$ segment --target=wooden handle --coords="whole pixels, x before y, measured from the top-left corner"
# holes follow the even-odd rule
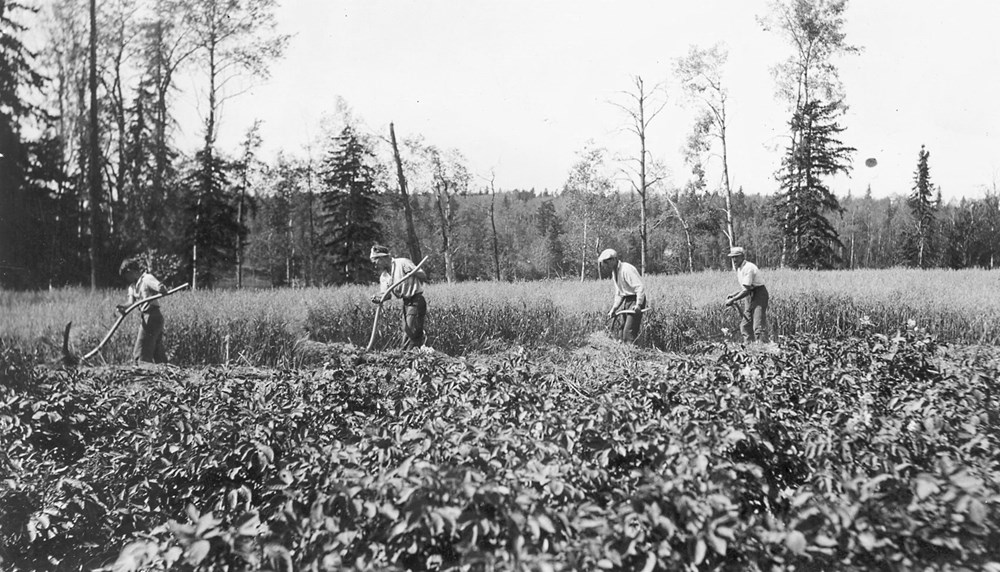
[[[187,282],[164,293],[160,293],[143,299],[136,302],[127,307],[121,314],[118,319],[109,331],[97,346],[91,351],[82,357],[81,361],[87,360],[97,353],[107,342],[116,331],[127,315],[134,309],[150,301],[170,295],[188,286]]]
[[[379,303],[380,304],[386,301],[391,293],[392,290],[406,280],[413,276],[427,260],[430,257],[426,256],[412,270],[395,282],[391,284],[383,295]]]
[[[415,274],[428,259],[430,257],[426,256],[413,269],[401,278],[389,286],[383,295],[378,304],[369,341],[365,351],[370,351],[374,343],[378,323],[383,303],[387,300],[392,290],[400,284]]]

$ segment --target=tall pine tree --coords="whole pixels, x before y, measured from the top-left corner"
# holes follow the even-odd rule
[[[824,104],[813,99],[794,112],[791,123],[792,139],[798,143],[789,146],[778,175],[780,190],[775,199],[774,207],[778,220],[782,221],[782,232],[788,246],[786,265],[793,267],[816,268],[826,269],[836,267],[840,262],[838,248],[843,247],[836,230],[826,217],[827,213],[838,213],[842,210],[838,200],[823,180],[840,172],[846,173],[850,171],[851,155],[856,149],[844,145],[837,137],[845,130],[835,120],[842,111],[839,103]]]
[[[28,118],[37,115],[37,110],[30,105],[24,97],[27,91],[40,89],[43,79],[33,68],[33,55],[19,39],[26,29],[14,19],[14,10],[27,11],[19,3],[0,0],[0,286],[27,287],[34,281],[32,261],[37,260],[37,244],[31,230],[38,228],[37,211],[32,206],[35,199],[30,180],[31,160],[30,144],[25,140],[22,128]]]
[[[918,157],[917,169],[914,174],[914,184],[912,191],[907,200],[915,225],[907,232],[903,245],[905,258],[909,265],[921,268],[927,268],[933,265],[937,248],[937,226],[936,216],[939,201],[935,200],[930,176],[929,163],[929,153],[922,144]]]
[[[347,126],[336,136],[332,138],[330,149],[321,166],[322,182],[325,188],[321,196],[323,212],[323,239],[332,256],[337,273],[333,280],[339,283],[363,283],[371,281],[373,274],[368,256],[370,245],[381,240],[381,227],[376,220],[377,203],[372,151],[351,127]]]
[[[187,206],[188,223],[186,233],[187,251],[191,253],[192,286],[211,288],[218,277],[226,270],[232,267],[235,254],[236,236],[246,236],[246,227],[239,223],[237,216],[237,199],[240,188],[230,182],[230,174],[238,167],[219,157],[208,148],[203,148],[197,152],[193,166],[184,183],[190,190]]]

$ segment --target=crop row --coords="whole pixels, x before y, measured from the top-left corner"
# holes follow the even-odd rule
[[[779,354],[734,351],[718,345],[699,355],[670,356],[620,350],[613,353],[514,350],[476,359],[457,359],[430,352],[364,354],[347,347],[320,357],[314,368],[263,371],[249,368],[153,371],[117,368],[68,371],[36,368],[22,351],[5,349],[0,364],[0,449],[7,478],[0,490],[2,566],[28,570],[64,570],[115,565],[116,569],[447,570],[911,569],[948,566],[1000,570],[1000,496],[997,361],[989,354],[944,349],[923,330],[911,329],[893,338],[875,334],[842,342],[810,337],[788,343]]]
[[[165,301],[166,345],[173,363],[183,365],[228,364],[289,367],[297,364],[296,345],[302,339],[367,346],[375,310],[368,300],[371,288],[347,287],[336,289],[182,292]],[[896,287],[914,287],[913,293],[896,290],[889,282],[893,271],[859,273],[876,286],[831,289],[823,281],[847,280],[833,273],[813,277],[815,289],[797,283],[810,280],[808,273],[776,273],[770,316],[772,334],[789,338],[804,334],[837,337],[859,335],[871,329],[889,336],[912,320],[950,342],[973,344],[1000,344],[1000,306],[977,299],[965,281],[974,281],[985,291],[996,290],[991,273],[950,273],[951,285],[943,278],[902,272]],[[449,355],[488,353],[511,346],[580,348],[594,332],[610,332],[604,316],[611,301],[607,283],[553,281],[527,284],[495,284],[431,285],[426,329],[429,345]],[[108,293],[56,292],[26,294],[0,293],[0,311],[7,317],[0,326],[0,338],[35,354],[40,361],[53,361],[60,356],[60,343],[66,322],[73,321],[69,345],[78,356],[95,347],[118,317],[113,308],[118,299]],[[690,351],[706,344],[738,339],[739,316],[719,303],[732,288],[730,275],[714,273],[695,276],[649,277],[652,311],[646,315],[640,345],[667,351]],[[129,363],[137,318],[131,317],[93,361],[99,364]],[[386,312],[375,341],[377,350],[397,347],[400,340],[398,302]],[[945,289],[927,292],[919,290],[926,281]]]

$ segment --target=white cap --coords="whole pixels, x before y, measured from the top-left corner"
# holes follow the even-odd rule
[[[731,249],[727,257],[745,256],[745,251],[743,247],[735,246],[731,248]]]
[[[604,249],[597,258],[599,263],[612,258],[617,259],[619,254],[613,249]]]

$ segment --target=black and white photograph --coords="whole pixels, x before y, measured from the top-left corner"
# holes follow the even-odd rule
[[[1000,2],[980,0],[0,0],[0,571],[438,571],[443,572],[1000,571]]]

